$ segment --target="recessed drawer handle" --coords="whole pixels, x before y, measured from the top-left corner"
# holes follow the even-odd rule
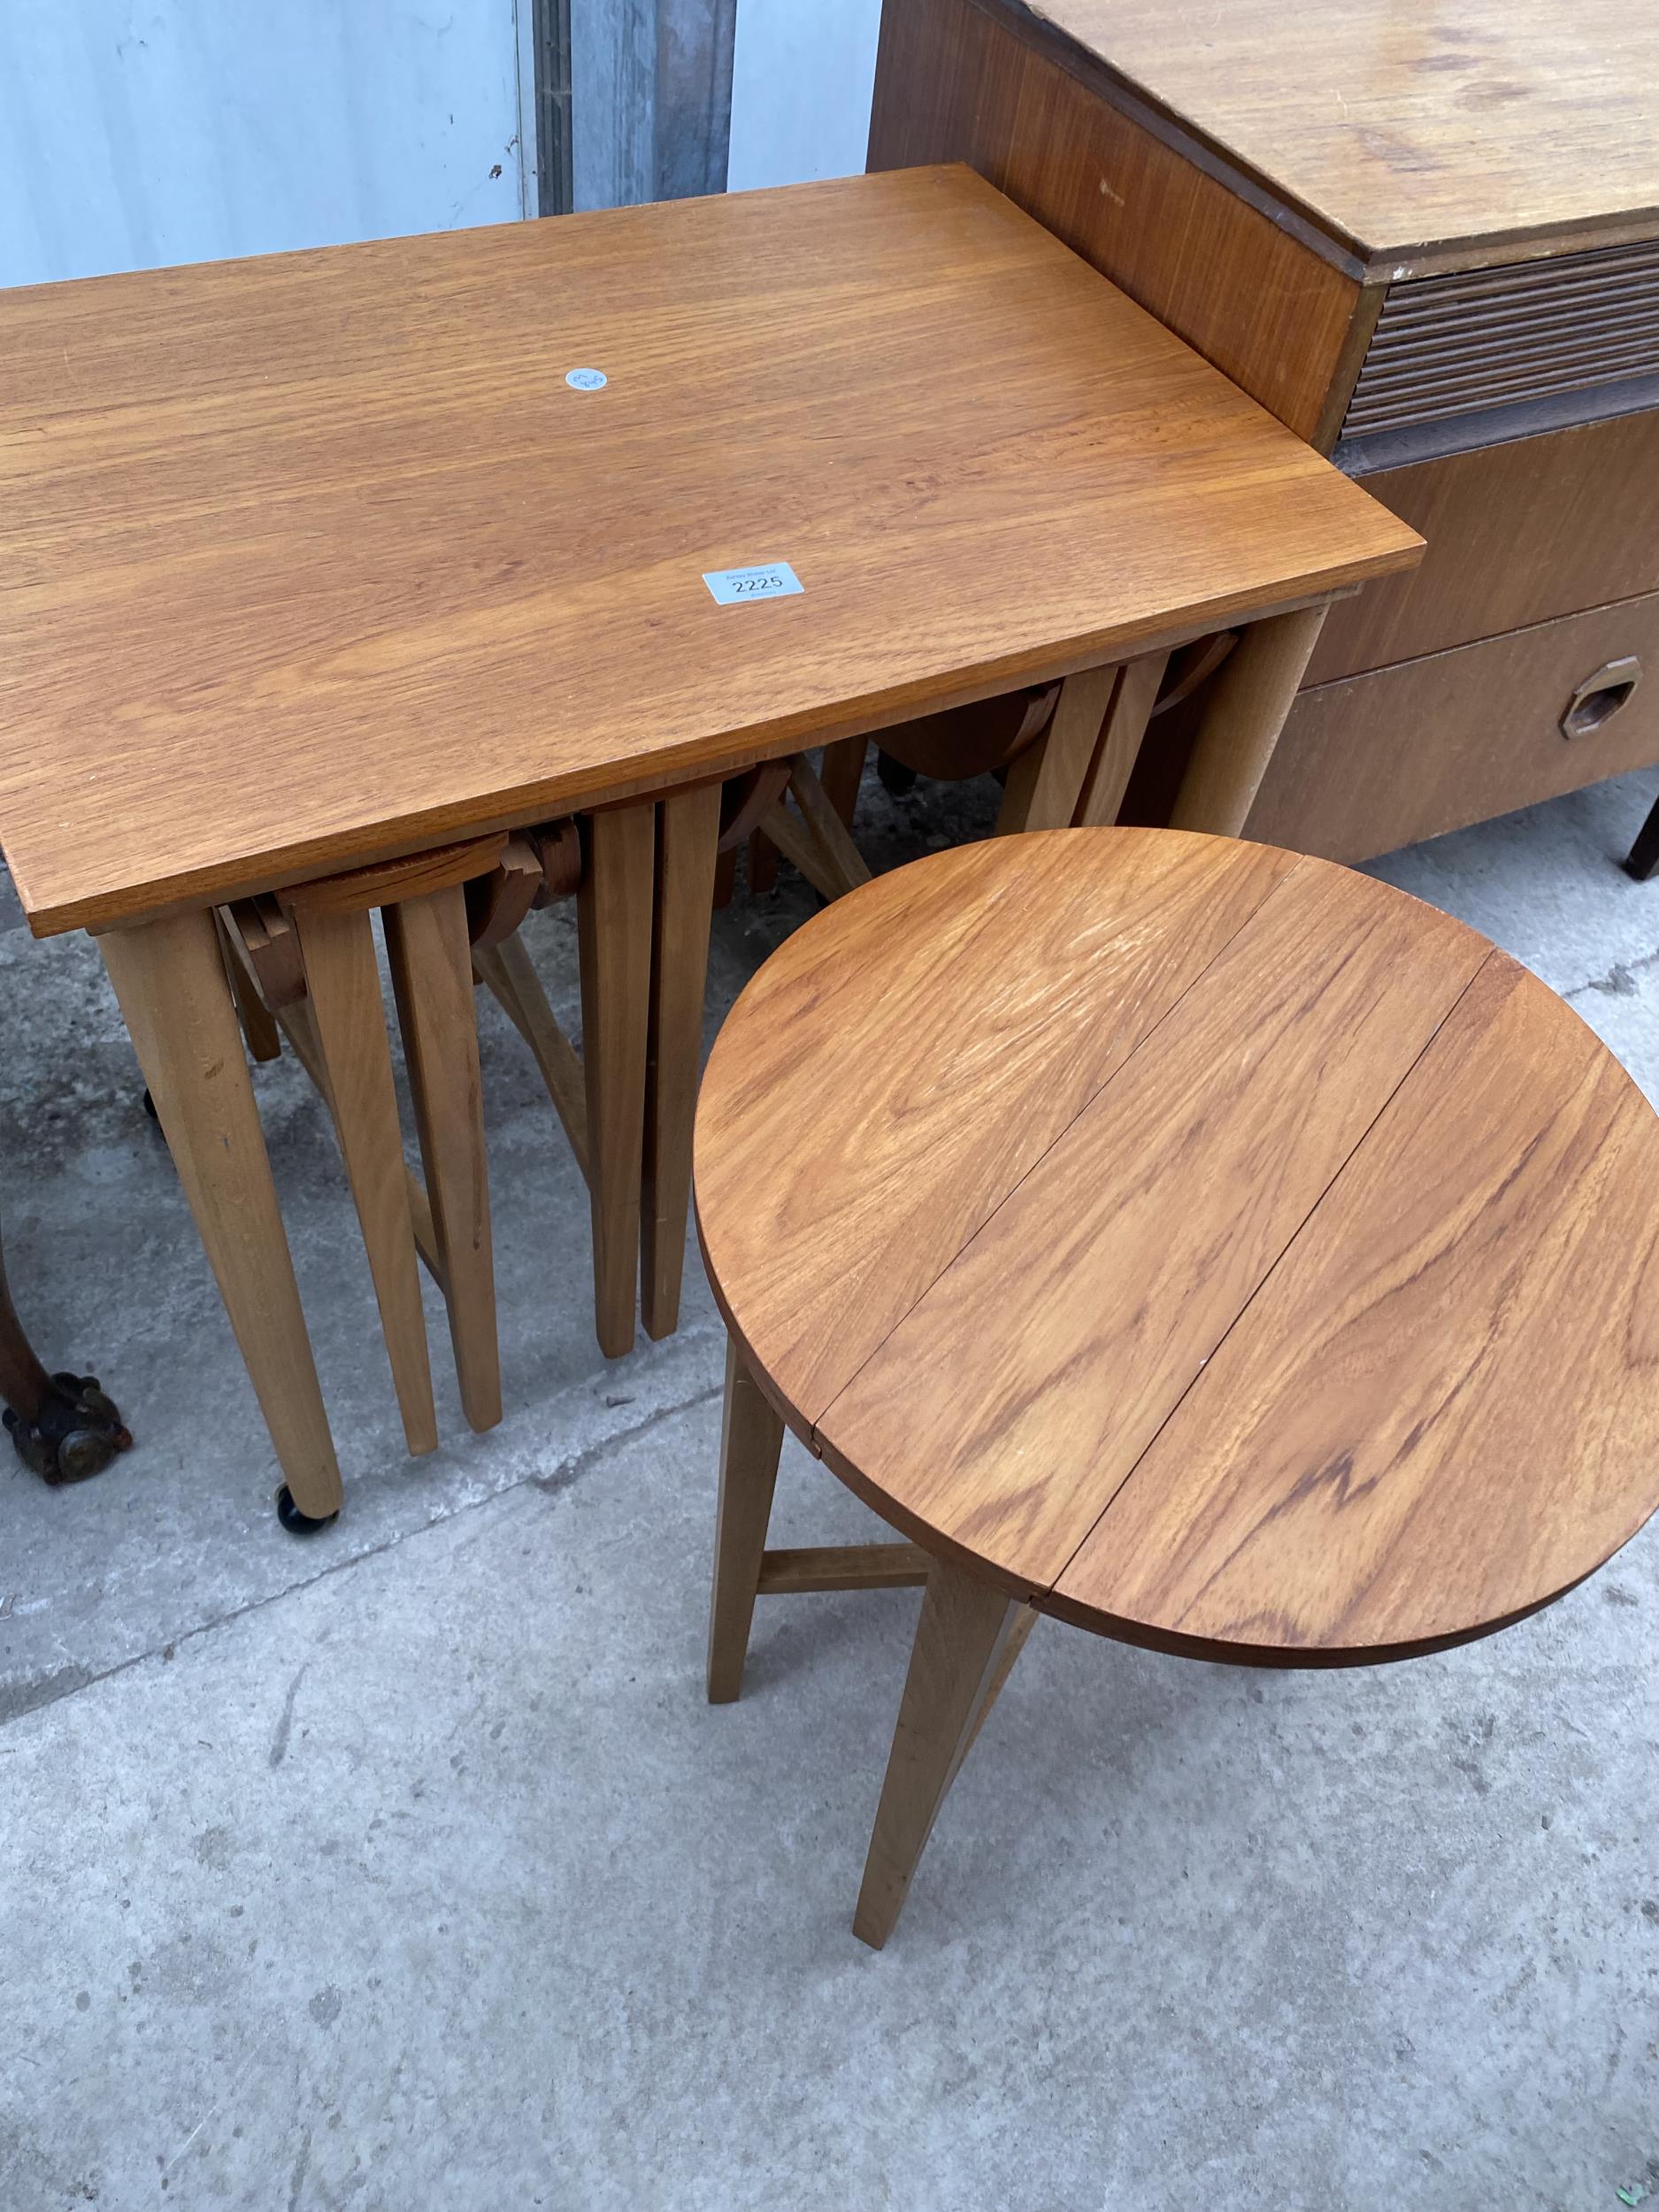
[[[1641,680],[1642,665],[1637,656],[1627,656],[1606,664],[1582,681],[1573,692],[1559,725],[1563,738],[1571,739],[1601,728],[1626,704]]]

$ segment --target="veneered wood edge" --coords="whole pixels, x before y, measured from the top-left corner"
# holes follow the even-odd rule
[[[1589,218],[1575,222],[1399,249],[1378,255],[1369,274],[1379,281],[1395,281],[1550,258],[1564,253],[1642,242],[1659,234],[1659,207],[1651,207],[1620,217]]]
[[[968,0],[968,4],[1053,63],[1200,171],[1219,183],[1323,260],[1358,283],[1370,274],[1373,250],[1347,233],[1321,211],[1286,192],[1279,182],[1164,103],[1159,96],[1021,0]]]
[[[1390,1645],[1297,1647],[1253,1646],[1182,1634],[1074,1602],[1056,1588],[1010,1574],[900,1507],[889,1495],[868,1482],[857,1468],[822,1445],[814,1430],[778,1392],[733,1317],[716,1279],[708,1277],[716,1303],[757,1386],[794,1435],[879,1518],[925,1550],[1028,1602],[1040,1613],[1114,1641],[1168,1655],[1272,1671],[1332,1671],[1393,1663],[1460,1648],[1517,1625],[1566,1597],[1605,1566],[1646,1525],[1645,1521],[1597,1563],[1555,1590],[1517,1609],[1463,1630]]]
[[[866,161],[876,172],[953,157],[970,158],[986,177],[1307,441],[1317,426],[1360,290],[1357,280],[1309,247],[1288,226],[1110,98],[1010,22],[964,0],[891,0],[884,14]],[[1256,325],[1257,310],[1187,273],[1185,254],[1156,242],[1166,229],[1178,239],[1195,217],[1199,231],[1226,241],[1228,266],[1255,272],[1257,299],[1292,298],[1308,286],[1321,295],[1276,336]],[[1088,197],[1075,196],[1079,160],[1101,162],[1100,188],[1110,202],[1126,204],[1109,185],[1109,170],[1125,160],[1134,176],[1139,220],[1124,231]],[[1055,164],[1046,132],[1082,134],[1074,161]],[[949,96],[930,104],[927,87],[937,72]]]
[[[975,7],[1021,39],[1274,222],[1311,251],[1367,287],[1418,277],[1554,257],[1562,252],[1639,242],[1659,234],[1659,205],[1548,224],[1390,244],[1365,241],[1339,220],[1167,104],[1162,97],[1020,0],[968,0]]]
[[[342,832],[253,855],[241,871],[216,866],[183,871],[162,882],[42,902],[30,892],[26,872],[12,866],[13,882],[32,933],[42,940],[78,928],[97,933],[287,888],[341,871],[396,859],[461,837],[517,830],[570,811],[584,812],[736,773],[763,761],[849,736],[877,733],[890,724],[994,697],[1028,681],[1048,681],[1143,651],[1187,644],[1240,617],[1251,621],[1344,597],[1367,581],[1416,565],[1425,548],[1409,526],[1396,523],[1400,540],[1391,550],[1301,579],[1283,597],[1264,599],[1247,590],[1226,594],[1207,605],[981,662],[945,680],[921,679],[881,694],[807,710],[730,733],[714,746],[698,739],[662,750],[639,773],[618,779],[602,764],[537,782],[411,814],[400,822],[396,837],[376,841]]]
[[[1302,1647],[1254,1646],[1183,1635],[1072,1603],[1053,1589],[1030,1598],[1035,1609],[1062,1622],[1134,1647],[1179,1657],[1276,1671],[1328,1671],[1392,1663],[1458,1648],[1499,1632],[1532,1617],[1564,1597],[1606,1563],[1605,1560],[1554,1592],[1511,1613],[1463,1631],[1391,1645]]]
[[[1348,326],[1335,363],[1310,442],[1317,451],[1329,458],[1335,449],[1389,288],[1381,283],[1367,283],[1357,292]]]

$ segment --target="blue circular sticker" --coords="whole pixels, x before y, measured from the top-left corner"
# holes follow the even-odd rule
[[[584,367],[573,369],[567,373],[565,379],[567,385],[578,390],[591,391],[604,388],[608,380],[606,375],[596,369]]]

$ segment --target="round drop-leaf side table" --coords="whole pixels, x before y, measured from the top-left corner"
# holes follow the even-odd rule
[[[1030,834],[941,853],[881,879],[824,910],[774,954],[743,992],[716,1043],[699,1103],[695,1164],[699,1225],[710,1279],[731,1332],[709,1675],[712,1700],[737,1695],[756,1594],[925,1582],[921,1617],[854,1924],[873,1946],[890,1933],[939,1806],[1037,1612],[1177,1655],[1277,1666],[1355,1665],[1430,1652],[1494,1632],[1559,1597],[1632,1537],[1659,1502],[1659,1120],[1614,1057],[1548,988],[1471,929],[1389,887],[1315,858],[1180,832],[1107,829]],[[784,1425],[910,1541],[849,1550],[767,1551],[766,1527]]]

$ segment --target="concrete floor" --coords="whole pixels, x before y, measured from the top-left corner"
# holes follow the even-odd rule
[[[1400,1668],[1340,1676],[1266,1676],[1154,1657],[1043,1623],[952,1796],[895,1940],[879,1958],[854,1942],[848,1924],[917,1603],[903,1592],[764,1603],[744,1702],[712,1712],[699,1690],[723,1340],[700,1276],[677,1339],[607,1366],[588,1327],[586,1205],[526,1054],[483,1002],[508,1418],[477,1440],[441,1394],[446,1446],[425,1463],[404,1458],[350,1206],[322,1113],[289,1064],[257,1076],[349,1489],[342,1522],[310,1544],[277,1529],[272,1456],[91,946],[35,943],[0,915],[0,1218],[27,1318],[50,1360],[95,1362],[140,1436],[130,1457],[93,1485],[53,1494],[0,1456],[0,2208],[84,2207],[766,2212],[1083,2212],[1083,2208],[1586,2212],[1659,2192],[1659,1532],[1546,1615],[1475,1647]],[[1395,856],[1376,872],[1483,926],[1566,995],[1659,1099],[1659,896],[1614,867],[1653,794],[1645,776]],[[878,865],[987,823],[988,792],[891,803],[872,788],[865,803]],[[807,906],[795,884],[719,920],[709,1023]],[[785,1541],[857,1540],[869,1517],[792,1445],[780,1492]],[[573,937],[558,914],[538,918],[536,949],[561,1014],[575,1025]]]

